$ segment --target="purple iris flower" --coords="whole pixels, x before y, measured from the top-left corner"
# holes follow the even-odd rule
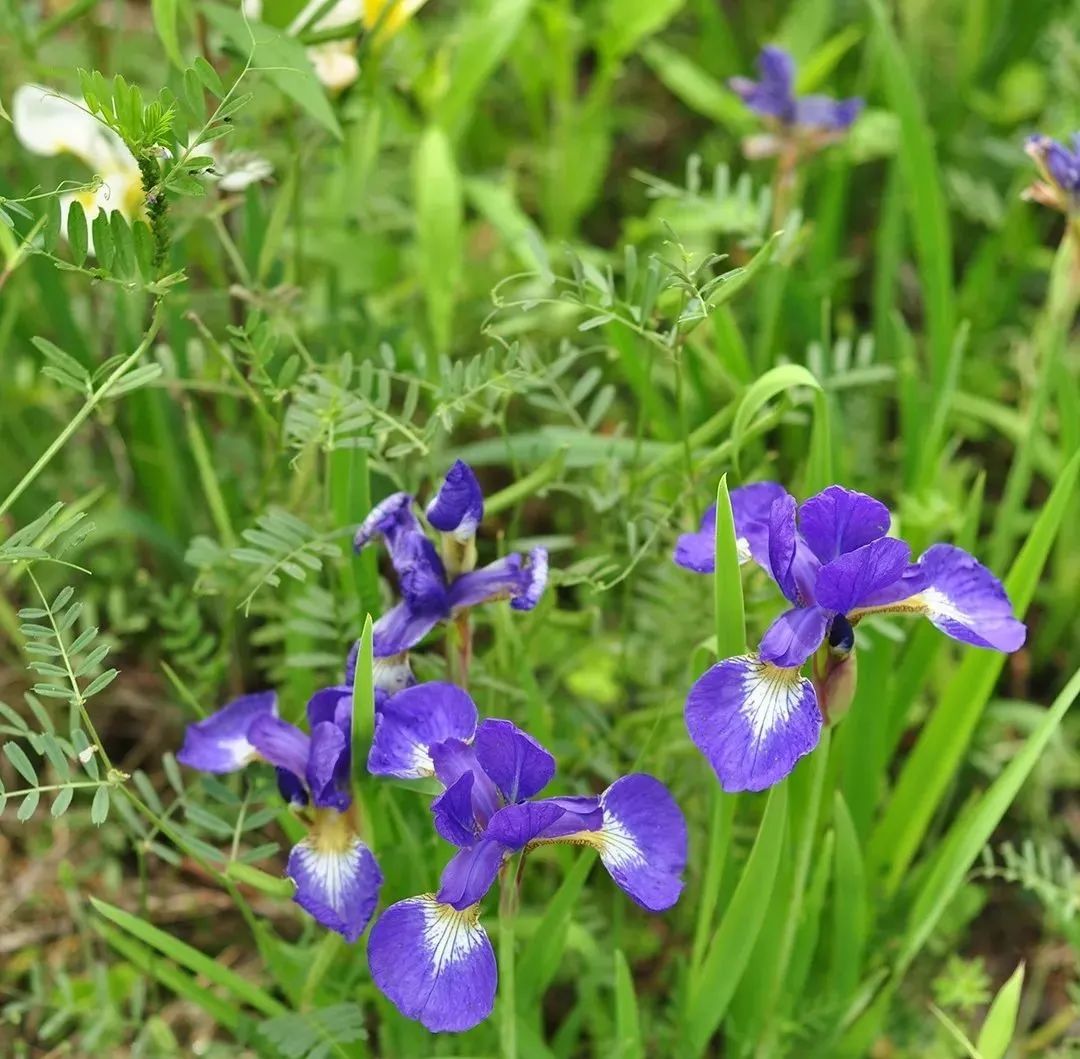
[[[1029,197],[1068,213],[1080,212],[1080,133],[1075,133],[1071,139],[1071,146],[1063,144],[1047,136],[1035,135],[1028,138],[1025,148],[1037,164],[1044,179],[1044,183],[1038,183],[1026,191]]]
[[[178,760],[186,766],[214,773],[234,771],[257,758],[276,766],[280,791],[290,804],[309,807],[309,834],[290,851],[285,874],[297,886],[293,900],[324,926],[352,942],[358,940],[376,907],[382,876],[373,854],[358,836],[352,818],[349,785],[352,687],[341,685],[318,690],[306,706],[310,734],[278,718],[274,692],[243,696],[209,717],[189,727]]]
[[[476,570],[475,533],[483,514],[483,499],[478,482],[469,466],[460,460],[453,465],[427,511],[428,522],[442,534],[442,556],[424,532],[413,511],[413,496],[400,492],[383,500],[365,519],[356,532],[354,546],[358,551],[380,534],[387,544],[403,600],[380,618],[373,628],[373,649],[376,657],[398,656],[417,644],[437,623],[450,619],[456,612],[491,600],[508,599],[514,609],[529,610],[536,606],[547,584],[548,560],[546,549],[534,548],[526,560],[516,552]]]
[[[838,100],[822,95],[798,97],[794,93],[795,65],[792,56],[781,47],[767,46],[762,49],[757,61],[759,80],[755,81],[741,77],[730,78],[729,84],[751,110],[763,117],[774,121],[786,128],[795,128],[811,132],[837,133],[846,131],[862,111],[865,102],[857,98]]]
[[[462,1031],[477,1025],[492,1012],[497,986],[496,962],[490,941],[479,920],[481,903],[495,881],[506,858],[515,852],[554,842],[593,846],[614,881],[642,907],[657,912],[672,906],[681,892],[687,847],[686,824],[668,789],[651,776],[636,773],[619,779],[598,796],[535,798],[554,776],[555,760],[545,748],[506,719],[479,719],[475,704],[465,691],[446,683],[428,683],[409,688],[391,697],[379,713],[368,765],[372,773],[406,778],[437,777],[444,789],[431,805],[436,830],[459,850],[443,870],[439,891],[394,903],[377,921],[368,940],[368,960],[375,983],[403,1013],[433,1031]]]
[[[817,745],[823,723],[821,699],[841,662],[854,663],[854,626],[867,613],[921,613],[948,636],[974,646],[1012,652],[1023,645],[1026,633],[998,579],[964,550],[944,543],[932,546],[913,564],[907,543],[886,536],[891,521],[887,508],[872,497],[834,485],[801,504],[773,483],[760,483],[731,492],[736,533],[747,554],[774,579],[791,606],[768,627],[756,654],[726,659],[709,669],[692,687],[686,705],[686,721],[692,739],[712,764],[725,790],[762,790],[776,783],[790,772],[798,760]],[[701,532],[680,538],[675,561],[693,570],[712,570],[716,559],[707,525]],[[826,652],[812,682],[801,675],[801,666],[824,647]],[[765,517],[764,505],[770,495],[774,497]],[[854,671],[846,674],[853,692]]]

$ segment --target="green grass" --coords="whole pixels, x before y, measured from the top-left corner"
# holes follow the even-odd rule
[[[782,0],[724,6],[705,0],[432,0],[392,33],[355,24],[289,35],[299,0],[267,0],[253,34],[231,2],[78,3],[0,6],[0,531],[0,920],[0,1053],[23,1057],[68,1045],[72,1054],[323,1056],[721,1056],[737,1059],[1063,1055],[1076,1015],[1075,842],[1077,643],[1080,247],[1059,215],[1020,196],[1035,172],[1021,145],[1034,130],[1065,138],[1080,126],[1080,34],[1068,0]],[[354,557],[350,537],[373,501],[402,488],[424,499],[455,457],[474,465],[489,495],[480,559],[545,544],[555,587],[534,612],[477,611],[469,686],[482,714],[511,717],[550,747],[560,766],[551,792],[592,793],[636,768],[670,786],[689,822],[690,860],[680,904],[658,917],[632,906],[586,851],[550,847],[531,853],[518,907],[490,896],[482,912],[507,974],[493,1019],[461,1037],[436,1037],[401,1017],[372,985],[363,950],[320,930],[290,902],[283,857],[304,832],[263,771],[210,779],[175,764],[183,727],[242,691],[277,686],[284,718],[297,719],[311,690],[339,681],[347,647],[363,636],[355,695],[353,790],[385,877],[381,906],[435,887],[449,852],[430,827],[431,784],[377,782],[360,767],[373,725],[368,627],[392,602],[394,585],[374,548]],[[961,649],[924,623],[877,616],[858,626],[859,687],[849,716],[771,793],[726,795],[687,737],[681,714],[688,687],[710,663],[754,645],[779,606],[766,578],[738,564],[729,490],[766,477],[804,497],[834,481],[880,496],[916,552],[935,541],[958,542],[1000,574],[1030,634],[1016,656]],[[70,153],[32,154],[7,124],[15,88],[30,81],[81,99],[142,157],[155,204],[141,216],[60,227],[59,193],[93,189],[95,171]],[[867,97],[867,113],[787,182],[741,147],[761,126],[726,84],[771,40],[795,52],[802,91]],[[713,580],[675,567],[670,551],[715,498],[719,563]],[[210,150],[265,156],[274,176],[234,192],[204,178]],[[314,75],[307,44],[354,42],[359,77],[331,92]],[[421,679],[461,675],[456,644],[435,634],[413,658]],[[1068,953],[1056,977],[1047,975],[1045,952]]]

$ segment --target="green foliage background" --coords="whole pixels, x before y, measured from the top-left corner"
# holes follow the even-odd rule
[[[1073,329],[1080,269],[1061,217],[1020,197],[1035,174],[1021,146],[1032,131],[1065,137],[1080,126],[1080,10],[1074,0],[796,0],[722,5],[712,0],[432,0],[393,34],[350,24],[329,34],[358,42],[359,80],[335,94],[317,81],[303,47],[328,35],[284,33],[300,4],[268,0],[252,33],[234,5],[205,0],[0,2],[0,101],[28,81],[80,97],[133,148],[154,198],[144,218],[61,225],[57,192],[95,177],[73,155],[32,156],[0,120],[0,699],[0,1045],[4,1055],[491,1056],[592,1056],[1064,1056],[1077,1032],[1076,721],[1066,713],[1078,689],[1080,359]],[[435,1038],[400,1017],[372,987],[363,954],[301,916],[279,874],[299,826],[260,771],[225,781],[182,773],[171,756],[184,726],[240,691],[274,684],[291,719],[315,688],[339,680],[346,649],[393,596],[372,552],[353,558],[350,533],[374,500],[399,487],[424,497],[454,457],[469,460],[491,492],[481,557],[542,543],[551,551],[554,589],[534,613],[482,612],[471,689],[482,712],[514,718],[556,753],[561,791],[592,792],[634,767],[670,785],[691,824],[687,892],[671,914],[651,918],[625,900],[587,853],[549,849],[531,859],[517,931],[517,982],[490,1024],[459,1038]],[[916,551],[938,539],[963,544],[1003,577],[1031,635],[1015,657],[960,650],[929,627],[876,619],[859,627],[860,688],[849,718],[771,795],[724,796],[684,732],[681,707],[692,680],[715,657],[754,642],[778,605],[761,576],[708,583],[669,562],[675,535],[696,523],[725,472],[729,483],[775,477],[802,497],[833,480],[883,498]],[[759,126],[724,84],[772,40],[794,52],[802,90],[866,96],[869,108],[848,137],[806,162],[789,201],[778,201],[770,162],[744,160],[739,143]],[[434,838],[422,792],[370,782],[368,834],[385,872],[384,904],[434,887],[447,852]],[[211,150],[260,154],[273,164],[273,178],[230,193],[207,177]],[[437,638],[413,660],[422,679],[446,674]]]

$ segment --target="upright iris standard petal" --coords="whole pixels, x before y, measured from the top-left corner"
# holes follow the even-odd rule
[[[504,846],[488,837],[482,837],[471,847],[460,849],[446,866],[441,877],[437,900],[460,910],[468,909],[481,901],[494,883],[507,852]]]
[[[442,485],[426,511],[427,519],[433,527],[441,532],[452,534],[458,541],[465,542],[473,537],[482,518],[484,509],[483,495],[475,475],[469,466],[458,459],[449,470]]]
[[[602,861],[616,883],[639,904],[650,911],[659,912],[674,905],[683,889],[682,875],[687,859],[687,829],[683,815],[667,788],[652,776],[638,773],[620,778],[599,796],[604,818],[597,845]]]
[[[929,586],[920,594],[923,611],[933,624],[952,638],[977,646],[1008,652],[1017,651],[1025,643],[1026,631],[1024,624],[1015,618],[1012,605],[1000,581],[985,567],[963,549],[948,544],[937,544],[928,549],[919,560]]]
[[[789,602],[799,604],[801,599],[794,566],[798,541],[796,529],[796,503],[793,497],[786,495],[774,503],[770,511],[768,546],[769,570]]]
[[[763,660],[777,667],[798,669],[821,645],[825,638],[831,616],[829,611],[822,607],[815,605],[807,607],[792,608],[779,615],[767,629],[759,645],[758,653]]]
[[[732,78],[728,84],[739,95],[750,109],[763,116],[773,118],[786,123],[794,118],[794,62],[790,54],[783,49],[775,46],[765,46],[759,55],[757,62],[759,77],[757,82],[741,77]]]
[[[892,538],[882,538],[847,552],[828,562],[818,571],[815,592],[818,603],[836,613],[847,614],[865,601],[888,589],[902,579],[908,567],[911,555],[910,548],[905,542]]]
[[[510,554],[484,567],[462,574],[452,582],[448,595],[449,606],[455,609],[475,606],[481,603],[509,598],[512,607],[521,610],[532,609],[538,602],[546,585],[548,574],[547,551],[537,547],[530,554],[527,564],[518,553]]]
[[[319,816],[309,836],[292,848],[285,873],[297,886],[293,900],[325,927],[338,933],[353,943],[363,932],[377,905],[382,874],[371,851],[350,829],[344,815],[325,809]]]
[[[1047,171],[1055,183],[1063,190],[1074,194],[1080,191],[1080,136],[1073,138],[1073,150],[1052,139],[1047,138],[1045,150],[1045,163]]]
[[[391,775],[401,778],[416,778],[434,775],[435,766],[431,756],[431,747],[449,739],[470,740],[475,732],[478,718],[475,703],[465,691],[449,683],[430,682],[405,689],[388,699],[379,712],[368,760],[368,771],[378,775]]]
[[[547,548],[535,547],[529,552],[529,562],[525,570],[525,574],[515,594],[511,596],[510,605],[513,610],[526,611],[535,609],[547,586],[549,575],[549,564]]]
[[[414,497],[404,492],[399,492],[389,496],[372,509],[358,528],[354,536],[354,550],[359,551],[378,535],[389,536],[401,528],[419,528],[411,511]]]
[[[817,746],[823,722],[813,687],[796,669],[781,669],[752,656],[737,656],[713,665],[693,686],[687,699],[685,717],[691,739],[711,764],[725,791],[764,790],[779,781],[793,769],[797,760]]]
[[[384,538],[405,600],[414,615],[434,615],[436,621],[447,616],[445,569],[434,546],[424,533],[412,510],[413,499],[408,493],[397,493],[382,501],[364,520],[354,536],[354,547],[358,552],[378,534]]]
[[[256,719],[263,716],[276,716],[277,702],[275,692],[268,691],[243,696],[233,700],[220,710],[201,721],[187,727],[182,747],[177,755],[177,760],[185,766],[212,773],[226,773],[240,768],[255,758],[257,751],[248,738],[249,729]]]
[[[473,816],[476,829],[482,831],[499,806],[499,795],[495,785],[478,762],[474,746],[453,737],[433,746],[430,751],[436,776],[448,789],[467,774],[472,777],[471,795]]]
[[[545,787],[555,772],[555,761],[551,754],[539,743],[508,720],[486,719],[477,729],[474,745],[477,759],[481,767],[508,803],[514,803],[531,797]]]
[[[432,802],[431,809],[436,830],[447,842],[460,847],[468,847],[475,844],[480,827],[473,801],[474,772],[466,771],[461,774]]]
[[[373,927],[368,942],[368,959],[374,982],[405,1016],[417,1020],[431,1032],[459,1032],[472,1028],[488,1017],[493,1010],[497,981],[496,961],[489,939],[478,921],[478,909],[459,910],[439,902],[430,894],[399,902],[386,910]]]
[[[306,709],[310,728],[322,722],[331,722],[337,724],[347,735],[351,729],[351,721],[353,689],[351,683],[346,685],[337,685],[317,690],[308,701]]]
[[[376,658],[400,655],[415,646],[442,620],[449,615],[432,611],[422,612],[415,611],[407,601],[402,601],[384,614],[374,623],[372,635],[373,653]]]
[[[350,762],[350,745],[348,737],[336,723],[323,721],[312,728],[310,751],[305,777],[315,806],[343,811],[351,804],[348,782]]]
[[[757,482],[731,490],[730,497],[739,561],[744,564],[752,559],[761,566],[768,569],[769,518],[773,503],[787,494],[782,486],[773,482]],[[677,564],[699,573],[711,573],[715,568],[715,535],[716,507],[714,503],[704,513],[699,530],[695,533],[681,535],[677,542],[674,559]]]
[[[799,531],[815,555],[823,564],[885,536],[888,531],[891,519],[888,509],[879,501],[865,494],[833,485],[805,501],[798,510]]]
[[[677,541],[673,557],[676,564],[695,572],[705,574],[712,573],[715,568],[715,546],[716,504],[711,504],[704,513],[698,531],[680,535]],[[740,554],[740,562],[744,560]]]
[[[398,576],[399,586],[404,599],[415,612],[436,614],[439,618],[447,616],[448,610],[446,576],[443,564],[432,542],[419,529],[387,538],[390,548],[391,561]]]
[[[301,779],[305,777],[310,751],[310,738],[297,728],[275,716],[263,715],[256,718],[248,730],[248,739],[261,757],[278,768],[284,770]]]

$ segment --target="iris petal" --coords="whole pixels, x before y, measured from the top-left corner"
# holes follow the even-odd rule
[[[847,614],[865,601],[884,591],[901,580],[908,567],[911,555],[910,548],[905,542],[892,538],[882,538],[843,554],[821,566],[817,576],[815,595],[820,605],[836,613]]]
[[[827,563],[841,555],[861,547],[884,536],[888,531],[891,519],[888,509],[879,501],[865,494],[834,484],[805,501],[799,509],[798,522],[801,535],[821,563]]]
[[[376,908],[382,875],[371,851],[355,836],[349,833],[343,818],[333,819],[338,814],[333,814],[320,830],[316,825],[311,835],[294,847],[289,856],[286,874],[297,885],[294,900],[321,924],[354,943],[362,933]]]
[[[256,757],[257,751],[248,738],[249,729],[256,719],[263,716],[276,716],[277,702],[275,692],[267,691],[243,696],[233,700],[220,710],[201,721],[187,727],[182,748],[177,754],[177,760],[185,766],[212,773],[225,773],[241,768]]]
[[[310,752],[310,738],[297,728],[275,716],[264,715],[257,718],[249,728],[248,736],[252,745],[261,757],[278,768],[285,770],[302,780],[305,776]]]
[[[470,847],[459,850],[446,866],[442,874],[437,900],[460,910],[468,909],[483,899],[493,885],[508,850],[498,842],[485,837]]]
[[[711,764],[725,791],[764,790],[779,781],[793,769],[797,760],[817,746],[823,722],[812,684],[793,669],[780,669],[752,656],[738,656],[713,665],[693,686],[687,699],[685,715],[690,737]]]
[[[430,682],[408,688],[390,697],[379,712],[368,760],[368,770],[375,775],[390,775],[402,778],[417,778],[434,775],[435,767],[431,754],[432,747],[449,739],[470,740],[475,732],[478,716],[475,704],[467,692],[451,684],[443,682]]]
[[[923,569],[929,585],[921,594],[921,601],[926,615],[933,624],[952,638],[976,646],[1011,652],[1018,650],[1026,641],[1026,627],[1014,615],[1012,605],[1002,584],[990,571],[964,550],[947,544],[931,546],[918,562]]]
[[[781,668],[798,668],[820,647],[825,638],[831,614],[826,608],[815,606],[789,609],[780,615],[767,629],[760,643],[758,653],[763,660]]]
[[[603,818],[598,847],[602,861],[614,880],[630,897],[647,910],[658,912],[675,905],[683,887],[681,876],[687,861],[687,828],[682,812],[665,786],[653,777],[645,774],[631,774],[616,781],[600,796]]]
[[[402,654],[418,644],[448,613],[420,612],[414,610],[408,602],[403,600],[379,618],[373,627],[373,655],[378,658]]]
[[[493,1010],[497,981],[496,959],[490,942],[478,919],[477,909],[458,910],[439,902],[430,894],[399,902],[386,910],[373,927],[368,944],[369,965],[376,985],[406,1017],[417,1020],[431,1032],[459,1032],[472,1028],[488,1017]]]
[[[484,507],[482,491],[472,469],[461,460],[457,460],[449,470],[441,487],[425,512],[429,523],[440,532],[451,533],[458,540],[464,542],[473,537],[483,516]]]
[[[555,772],[555,761],[551,754],[533,738],[509,721],[500,719],[487,719],[476,729],[475,752],[480,766],[496,786],[507,802],[514,803],[531,797],[545,787]]]

